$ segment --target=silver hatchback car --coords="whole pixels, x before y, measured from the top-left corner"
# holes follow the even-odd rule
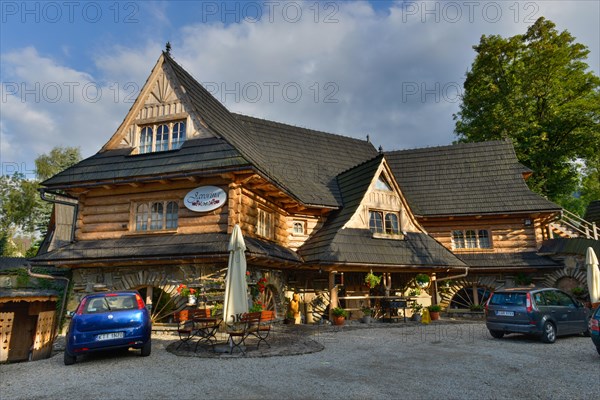
[[[514,288],[499,290],[493,293],[488,300],[485,307],[486,325],[491,335],[495,338],[500,338],[509,333],[519,333],[537,335],[546,343],[554,343],[556,336],[582,333],[589,336],[588,322],[590,315],[589,309],[566,293],[558,289],[552,288],[537,289],[529,288]]]

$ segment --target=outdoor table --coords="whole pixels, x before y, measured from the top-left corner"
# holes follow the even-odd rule
[[[213,349],[217,341],[216,334],[221,322],[220,318],[214,317],[194,317],[193,320],[195,330],[194,335],[198,337],[195,349],[196,352],[200,343],[208,343]]]
[[[407,322],[406,310],[408,303],[408,299],[400,297],[385,297],[381,303],[381,305],[383,316],[382,321],[384,322],[391,322],[393,317],[391,312],[396,311],[401,308],[403,309],[404,322]],[[386,320],[386,313],[388,316],[387,321]]]

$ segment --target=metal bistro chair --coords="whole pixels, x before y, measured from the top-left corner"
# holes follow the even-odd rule
[[[182,310],[174,314],[174,321],[178,323],[177,330],[179,336],[180,342],[176,349],[180,348],[182,344],[188,345],[189,340],[194,336],[194,324],[190,310]]]
[[[231,355],[233,352],[234,348],[238,348],[245,357],[246,353],[242,345],[245,345],[245,341],[251,333],[252,334],[257,330],[260,323],[261,312],[255,312],[253,313],[246,313],[238,316],[237,321],[227,327],[227,332],[229,336],[230,350]]]
[[[251,328],[251,334],[259,339],[257,346],[257,350],[259,347],[262,341],[269,347],[271,347],[267,340],[268,337],[271,331],[273,321],[275,318],[275,311],[262,311],[260,321],[258,326]]]

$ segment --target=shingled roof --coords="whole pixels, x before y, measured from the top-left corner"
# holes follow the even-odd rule
[[[114,239],[78,241],[45,254],[38,255],[30,261],[35,264],[42,265],[58,262],[62,264],[89,262],[129,260],[162,260],[209,257],[220,256],[225,259],[230,255],[228,250],[229,236],[225,233],[208,233],[206,234],[132,236]],[[262,257],[279,260],[281,262],[296,264],[301,261],[297,254],[291,250],[273,243],[250,237],[244,237],[247,249],[246,254],[249,256]]]
[[[459,254],[458,257],[468,264],[473,271],[478,271],[482,272],[497,269],[503,270],[526,269],[535,269],[562,268],[562,265],[545,256],[539,255],[535,252],[515,252],[513,253],[473,253]]]
[[[366,141],[259,119],[231,113],[196,80],[164,52],[164,64],[177,85],[183,87],[192,107],[190,111],[198,114],[218,138],[198,139],[188,139],[180,150],[131,155],[131,148],[103,151],[89,158],[43,182],[44,186],[55,189],[86,184],[115,183],[159,176],[166,178],[180,174],[190,174],[245,167],[253,168],[284,191],[304,204],[336,208],[342,205],[335,178],[339,173],[376,155],[376,151],[372,144]]]
[[[330,215],[322,228],[312,236],[299,248],[298,252],[303,258],[306,263],[377,265],[381,266],[396,267],[408,266],[433,268],[446,267],[464,267],[465,265],[443,246],[425,233],[408,232],[402,240],[374,238],[369,229],[342,228],[346,223],[356,212],[370,185],[383,159],[383,154],[378,156],[339,175],[337,179],[344,206],[341,210],[336,210]]]
[[[504,141],[491,141],[489,142],[456,144],[448,146],[386,152],[386,158],[414,213],[419,216],[447,216],[529,212],[560,212],[560,207],[530,190],[523,179],[523,173],[531,171],[518,162],[512,143]]]
[[[149,153],[138,155],[130,155],[132,149],[128,148],[113,150],[108,150],[94,155],[86,159],[45,181],[41,185],[52,188],[61,188],[89,183],[96,184],[111,182],[124,182],[150,177],[155,178],[159,176],[164,178],[185,173],[189,174],[208,171],[225,171],[230,168],[236,168],[249,165],[239,152],[224,140],[217,138],[207,138],[203,139],[187,139],[181,148],[177,150]]]

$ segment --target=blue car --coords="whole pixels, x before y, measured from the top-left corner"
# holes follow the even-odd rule
[[[149,356],[151,352],[151,333],[152,325],[150,315],[141,297],[137,291],[121,291],[117,292],[107,292],[87,295],[81,301],[71,320],[66,338],[66,346],[64,354],[64,365],[75,364],[77,356],[96,351],[103,350],[125,348],[132,348],[141,349],[141,356]]]
[[[598,353],[600,354],[600,306],[598,306],[590,319],[589,324],[589,328],[592,340],[596,347]]]

